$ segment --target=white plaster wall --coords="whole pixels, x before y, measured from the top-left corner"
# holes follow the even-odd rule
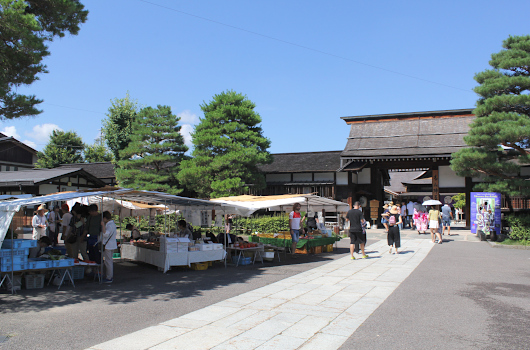
[[[448,187],[465,187],[465,178],[463,177],[457,176],[455,172],[448,166],[439,166],[439,188]]]
[[[312,173],[295,173],[297,174],[293,174],[293,181],[298,182],[304,181],[304,182],[308,181],[312,181]],[[287,181],[289,181],[288,179]]]
[[[266,181],[269,182],[288,182],[292,179],[291,178],[290,174],[266,174]]]
[[[317,181],[334,181],[334,176],[332,172],[330,173],[315,173],[314,176],[314,180]]]
[[[354,184],[358,184],[358,175],[357,173],[353,173],[352,171],[351,175],[352,179],[352,183]]]
[[[346,172],[340,172],[336,173],[336,184],[339,185],[347,185],[348,183],[348,173]]]
[[[39,194],[42,195],[58,192],[59,192],[58,187],[57,185],[45,184],[41,184],[43,185],[39,185]]]
[[[364,168],[358,174],[358,184],[370,184],[371,182],[371,169],[369,168]]]

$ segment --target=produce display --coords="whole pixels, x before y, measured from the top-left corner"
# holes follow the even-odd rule
[[[141,239],[134,241],[130,242],[135,246],[147,249],[156,250],[160,250],[160,242],[148,242],[144,240],[139,240]]]

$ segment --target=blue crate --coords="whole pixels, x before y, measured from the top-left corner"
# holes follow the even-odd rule
[[[52,267],[52,261],[47,259],[29,259],[28,264],[28,269],[44,269]]]
[[[11,257],[6,257],[0,258],[0,265],[9,264],[9,265],[13,263],[17,264],[18,263],[26,263],[28,259],[29,258],[25,255],[19,255]]]
[[[243,257],[239,256],[237,260],[237,264],[240,265],[250,265],[252,262],[252,258],[250,257]]]
[[[2,246],[3,249],[8,249],[12,248],[16,249],[25,248],[30,248],[37,247],[37,240],[16,239],[13,240],[9,239],[5,239]]]
[[[53,247],[46,247],[45,249],[45,253],[46,253],[51,250],[53,249],[56,250],[60,251],[62,255],[66,255],[66,248],[64,247],[60,247],[57,246]]]
[[[14,256],[18,256],[29,255],[29,248],[25,248],[23,249],[12,249],[14,250],[8,249],[0,249],[0,258],[11,257],[11,255],[12,251]]]
[[[6,272],[17,271],[26,270],[27,268],[27,263],[19,263],[13,265],[13,269],[11,264],[4,264],[0,265],[0,272]]]
[[[63,267],[74,266],[74,259],[66,258],[68,259],[55,260],[51,260],[52,262],[52,267]]]

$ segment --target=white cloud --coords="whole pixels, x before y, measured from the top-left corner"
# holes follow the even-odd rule
[[[180,113],[177,113],[177,116],[181,118],[179,123],[184,124],[189,124],[193,125],[198,123],[199,121],[199,117],[195,114],[194,114],[189,110],[185,110]]]
[[[180,132],[184,139],[184,143],[191,149],[193,145],[192,144],[192,139],[191,134],[194,130],[194,128],[193,126],[188,124],[183,124],[185,125],[182,125]]]
[[[2,133],[9,137],[14,137],[12,138],[19,139],[20,137],[21,136],[17,133],[16,128],[15,126],[7,126],[0,132]]]
[[[37,125],[33,127],[32,132],[26,132],[25,134],[29,137],[36,140],[38,144],[39,143],[46,143],[49,141],[49,137],[53,131],[53,130],[57,130],[64,131],[58,125],[54,124],[43,124],[41,125]]]
[[[37,149],[37,146],[35,142],[28,140],[23,140],[25,141],[21,141],[28,146],[33,148],[36,149]]]

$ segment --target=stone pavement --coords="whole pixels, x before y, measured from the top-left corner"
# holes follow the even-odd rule
[[[401,254],[389,254],[386,240],[381,240],[367,248],[370,258],[352,260],[347,256],[285,279],[162,323],[94,346],[89,350],[150,349],[156,350],[171,349],[305,349],[338,349],[408,276],[421,262],[434,246],[429,239],[421,238],[410,239],[403,237]]]

